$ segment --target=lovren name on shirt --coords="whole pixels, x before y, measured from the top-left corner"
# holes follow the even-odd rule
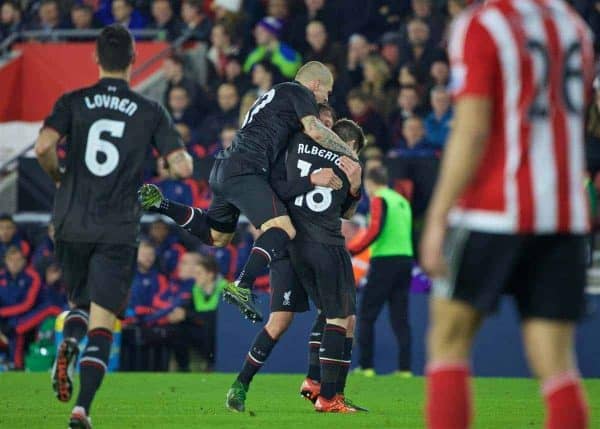
[[[97,94],[92,97],[85,97],[85,102],[88,109],[103,108],[117,110],[126,114],[131,117],[137,111],[138,107],[136,103],[126,98],[122,99],[113,95]]]

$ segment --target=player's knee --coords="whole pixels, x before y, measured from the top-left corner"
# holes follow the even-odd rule
[[[291,324],[293,317],[293,313],[289,312],[273,312],[270,316],[265,328],[270,336],[274,339],[278,339],[284,334]]]
[[[347,327],[347,336],[353,336],[354,331],[355,329],[356,321],[356,317],[357,316],[353,315],[348,318]]]
[[[261,230],[264,232],[271,228],[279,228],[285,231],[288,236],[289,236],[290,240],[294,239],[296,235],[296,231],[293,225],[289,216],[281,216],[270,220],[266,222],[261,226]]]

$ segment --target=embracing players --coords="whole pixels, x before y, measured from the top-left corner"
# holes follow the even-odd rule
[[[247,262],[235,283],[227,286],[224,296],[237,304],[252,321],[262,321],[262,316],[256,306],[251,290],[256,277],[284,249],[296,233],[285,206],[269,184],[270,171],[279,156],[285,151],[293,134],[302,131],[322,147],[352,157],[353,153],[339,137],[318,120],[317,102],[326,102],[333,85],[333,78],[326,66],[318,62],[309,62],[298,71],[295,81],[278,84],[256,101],[249,111],[230,148],[219,153],[211,172],[209,182],[214,195],[210,208],[206,211],[162,200],[157,188],[146,184],[140,191],[140,199],[144,208],[168,215],[188,231],[200,237],[205,243],[216,246],[226,246],[232,239],[240,213],[244,213],[251,223],[261,230],[262,234],[256,241]]]
[[[65,94],[56,103],[50,116],[46,119],[35,146],[35,151],[41,166],[57,184],[53,220],[56,230],[56,254],[62,266],[72,308],[64,322],[64,340],[59,347],[52,373],[53,388],[59,400],[67,402],[71,397],[72,389],[71,373],[79,353],[78,345],[87,332],[88,342],[80,360],[80,391],[69,422],[69,428],[91,428],[90,406],[106,372],[116,317],[125,310],[135,269],[137,241],[141,211],[135,193],[141,182],[143,164],[150,145],[154,146],[167,160],[174,176],[182,178],[192,175],[192,162],[164,108],[132,91],[128,84],[135,55],[133,39],[127,29],[119,25],[112,25],[103,29],[96,42],[96,60],[99,66],[100,79],[95,85]],[[64,137],[67,142],[67,157],[64,171],[59,168],[55,145]]]
[[[330,197],[327,203],[328,207],[322,210],[324,218],[309,215],[307,219],[292,217],[293,222],[302,221],[303,225],[296,228],[300,232],[310,227],[309,222],[324,221],[332,226],[331,230],[339,230],[340,218],[345,211],[348,215],[356,198],[350,196],[348,182],[351,177],[353,191],[357,194],[361,181],[359,165],[349,159],[319,147],[305,133],[297,133],[290,144],[288,152],[283,155],[272,170],[271,183],[283,202],[286,203],[291,214],[299,199],[310,198],[311,202],[319,199],[319,195],[336,196],[335,202]],[[296,276],[289,258],[285,253],[271,262],[270,268],[271,300],[271,312],[267,324],[257,335],[248,353],[242,369],[227,394],[226,406],[235,411],[244,411],[247,392],[253,377],[261,369],[277,342],[292,322],[294,313],[306,311],[308,307],[308,299],[302,283]],[[302,393],[314,402],[318,395],[320,375],[319,356],[319,347],[325,323],[325,315],[318,313],[313,327],[309,347],[310,363],[308,377],[303,385]],[[348,121],[338,121],[336,130],[355,152],[362,147],[364,138],[360,129],[357,125]],[[310,143],[315,149],[315,155],[323,155],[328,162],[321,162],[319,168],[298,170],[296,167],[305,156],[297,154]],[[330,128],[333,124],[333,113],[327,105],[320,105],[320,120]],[[347,131],[348,126],[354,129],[354,133]],[[342,165],[342,171],[335,165]],[[306,206],[301,210],[309,210]]]

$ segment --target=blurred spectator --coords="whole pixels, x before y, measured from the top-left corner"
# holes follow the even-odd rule
[[[220,134],[220,149],[224,150],[228,148],[232,145],[234,139],[238,128],[232,125],[226,125],[222,130]]]
[[[62,277],[62,270],[57,260],[52,256],[45,258],[36,268],[39,275],[42,280],[42,288],[41,295],[44,302],[49,305],[57,307],[62,310],[69,309],[66,287]]]
[[[417,72],[415,69],[414,65],[410,64],[404,64],[400,69],[398,76],[398,82],[401,87],[410,86],[414,86],[416,89],[421,83],[418,77]]]
[[[430,114],[425,117],[425,136],[434,148],[442,150],[445,145],[450,129],[453,114],[451,106],[451,98],[447,89],[443,86],[437,86],[431,90],[430,98],[431,102],[432,110]]]
[[[348,43],[347,62],[346,69],[350,78],[352,87],[358,86],[362,80],[363,74],[362,70],[364,62],[371,52],[372,48],[365,36],[358,34],[353,34],[349,39]]]
[[[212,98],[202,90],[195,80],[186,75],[185,70],[185,59],[184,55],[174,54],[164,60],[163,65],[163,72],[167,81],[167,85],[164,98],[164,105],[168,107],[168,97],[170,90],[173,86],[182,86],[186,89],[192,105],[201,115],[205,115],[214,108],[214,104]]]
[[[595,45],[597,52],[600,48],[600,0],[575,0],[573,3],[581,15],[588,23],[595,35]]]
[[[242,71],[242,58],[238,55],[228,55],[225,67],[223,79],[216,78],[209,80],[208,85],[212,94],[216,93],[219,86],[225,83],[229,83],[235,85],[238,91],[238,94],[242,94],[250,89],[251,85],[249,76]]]
[[[427,23],[420,18],[412,18],[408,23],[407,28],[408,36],[407,41],[401,49],[400,62],[403,65],[409,63],[413,64],[416,71],[416,75],[421,76],[427,76],[432,63],[436,60],[444,57],[444,53],[433,45],[430,38],[430,29]]]
[[[328,8],[326,4],[326,0],[304,0],[305,10],[294,15],[290,21],[287,41],[301,52],[305,52],[308,48],[306,37],[307,25],[312,21],[317,21],[322,22],[329,36],[329,41],[340,41],[339,30],[340,27],[336,21],[335,13],[333,8]]]
[[[182,34],[189,37],[193,40],[205,42],[209,41],[212,24],[208,17],[205,14],[202,8],[203,4],[202,0],[184,0],[181,9],[181,16],[184,23]]]
[[[275,77],[277,73],[277,69],[268,61],[261,61],[252,66],[251,76],[254,87],[245,93],[241,100],[239,113],[240,123],[242,122],[246,114],[250,109],[254,102],[261,96],[270,90],[273,86],[275,82]]]
[[[33,254],[32,259],[32,263],[37,269],[39,263],[43,261],[46,258],[51,258],[54,254],[54,240],[55,230],[54,226],[52,222],[49,222],[47,229],[47,233],[40,243],[36,247]]]
[[[281,39],[286,41],[289,40],[288,34],[289,30],[289,23],[288,21],[290,12],[288,2],[288,0],[267,0],[267,7],[266,16],[270,16],[276,19],[280,22],[282,27],[281,32]]]
[[[155,247],[159,271],[168,276],[173,274],[178,264],[179,259],[185,252],[185,248],[179,243],[179,239],[175,234],[171,234],[168,224],[163,220],[159,218],[153,222],[150,226],[148,233],[150,243]]]
[[[141,241],[139,245],[137,257],[137,267],[131,288],[130,297],[126,316],[142,326],[148,326],[159,323],[163,324],[167,322],[163,317],[162,320],[155,315],[167,305],[161,299],[168,291],[169,287],[167,278],[163,275],[159,273],[155,267],[156,257],[155,248],[148,241]]]
[[[319,21],[311,21],[306,27],[306,41],[308,44],[307,48],[303,51],[304,62],[313,61],[319,61],[323,63],[329,63],[334,65],[337,70],[343,70],[345,58],[345,53],[341,46],[334,42],[332,43],[329,39],[328,31],[323,23]]]
[[[0,270],[0,344],[4,339],[8,343],[10,363],[17,369],[22,369],[24,364],[25,338],[26,334],[37,327],[46,317],[59,314],[61,309],[50,305],[42,300],[40,296],[41,286],[41,279],[36,271],[27,267],[26,257],[18,247],[12,246],[6,250],[4,257],[5,269]]]
[[[413,158],[420,157],[432,157],[436,156],[435,150],[425,136],[425,131],[422,119],[416,116],[405,119],[403,126],[403,140],[401,145],[391,150],[387,155],[392,158],[399,157]]]
[[[0,10],[0,41],[7,37],[12,33],[22,30],[23,26],[21,10],[19,4],[16,0],[7,0],[2,3]]]
[[[390,135],[393,146],[397,142],[402,139],[404,121],[408,118],[416,115],[421,116],[422,112],[419,106],[420,102],[417,90],[414,86],[402,86],[398,94],[396,108],[389,117]]]
[[[216,23],[211,30],[211,43],[212,45],[207,54],[208,65],[209,67],[208,74],[209,72],[208,82],[214,81],[215,79],[224,80],[226,76],[226,71],[227,65],[230,60],[232,55],[236,55],[240,52],[238,46],[234,45],[232,39],[232,35],[225,25],[221,23]]]
[[[183,204],[194,207],[209,206],[209,202],[203,200],[199,184],[197,180],[193,178],[183,179],[177,179],[170,177],[168,170],[164,166],[164,162],[162,158],[157,159],[157,165],[158,177],[153,181],[161,190],[165,198]]]
[[[228,83],[223,83],[218,89],[217,94],[218,110],[205,118],[198,130],[199,142],[207,146],[217,141],[220,133],[225,125],[237,125],[239,120],[239,95],[236,86]]]
[[[191,104],[190,96],[186,88],[182,86],[172,86],[169,91],[168,96],[168,109],[174,122],[178,123],[181,122],[191,128],[200,122],[201,116],[197,110]]]
[[[274,17],[268,16],[258,22],[254,30],[254,35],[256,44],[256,48],[250,52],[244,63],[243,69],[246,74],[251,71],[253,65],[260,61],[265,60],[269,61],[278,68],[282,75],[290,79],[294,77],[296,72],[302,64],[302,59],[299,53],[285,43],[279,40],[282,29],[282,23]]]
[[[448,62],[442,59],[434,61],[431,65],[428,78],[428,85],[430,90],[436,86],[447,86],[449,82],[449,74],[450,74]]]
[[[153,0],[151,6],[151,13],[154,21],[149,28],[163,30],[159,36],[158,35],[159,40],[164,40],[173,41],[179,37],[183,28],[183,24],[174,13],[170,0]]]
[[[375,145],[385,152],[389,147],[386,125],[381,115],[374,110],[370,105],[370,99],[365,93],[358,89],[354,89],[348,93],[347,99],[347,103],[351,118],[362,127],[367,139],[368,145]]]
[[[401,35],[396,32],[388,32],[384,33],[380,40],[381,47],[380,50],[381,55],[388,65],[391,71],[391,74],[395,76],[399,72],[400,64],[400,46],[402,39]]]
[[[133,8],[133,4],[128,0],[113,0],[111,7],[113,22],[120,24],[131,30],[136,29],[143,29],[146,25],[146,20],[141,13]]]
[[[434,8],[431,0],[412,0],[412,13],[409,17],[408,23],[413,18],[417,18],[426,23],[430,30],[430,37],[431,43],[435,46],[439,46],[446,27],[446,23],[444,17],[437,13]],[[407,25],[405,25],[403,31],[405,35],[408,33]]]
[[[228,282],[218,275],[218,266],[216,260],[210,256],[204,256],[195,267],[194,283],[191,302],[184,310],[184,319],[188,326],[186,338],[186,342],[198,350],[204,362],[203,371],[213,371],[215,363],[217,322],[217,311],[222,291]],[[172,318],[173,323],[179,318]]]
[[[70,13],[71,24],[74,29],[83,30],[87,30],[92,29],[96,27],[94,20],[93,11],[90,6],[83,4],[76,4],[72,6]],[[79,38],[73,40],[83,40]]]
[[[364,227],[364,216],[360,215],[355,215],[351,220],[342,220],[342,235],[344,236],[347,248],[361,241],[367,231]],[[369,267],[370,252],[368,247],[359,254],[352,256],[352,264],[355,281],[357,287],[361,285],[365,280]]]
[[[53,38],[52,34],[52,30],[61,28],[62,21],[58,2],[55,0],[42,0],[38,10],[38,20],[32,24],[29,29],[34,30],[43,30],[47,35],[37,38],[40,40],[49,40]]]
[[[371,100],[377,111],[386,118],[389,114],[394,102],[394,91],[389,82],[390,76],[390,71],[389,67],[382,57],[376,54],[372,54],[367,57],[363,63],[363,80],[361,84],[361,89]]]
[[[31,247],[29,243],[18,234],[17,225],[9,214],[0,214],[0,266],[1,268],[4,260],[5,253],[9,247],[14,246],[20,249],[25,258],[28,259],[31,251]]]

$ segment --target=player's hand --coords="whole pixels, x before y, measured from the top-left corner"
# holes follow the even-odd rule
[[[341,170],[345,173],[348,178],[350,184],[351,192],[356,195],[361,187],[362,181],[362,168],[359,162],[357,162],[343,155],[340,159],[340,166]]]
[[[428,275],[432,279],[446,276],[448,269],[443,253],[443,248],[447,227],[445,219],[441,218],[428,218],[425,225],[420,244],[420,263],[421,267]]]
[[[151,210],[159,208],[164,198],[160,190],[156,185],[152,184],[143,184],[138,191],[138,199],[141,205],[144,210]]]
[[[320,186],[330,188],[334,190],[338,190],[342,188],[343,184],[342,180],[336,175],[332,168],[324,168],[316,171],[311,174],[310,179],[311,183],[315,186]]]

